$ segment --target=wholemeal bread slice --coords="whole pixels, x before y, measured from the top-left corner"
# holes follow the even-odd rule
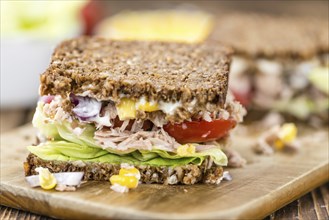
[[[41,76],[41,82],[40,91],[41,95],[59,95],[66,96],[70,93],[87,95],[102,101],[107,100],[118,101],[122,96],[138,98],[143,96],[147,99],[169,101],[174,102],[179,101],[183,104],[195,101],[197,105],[215,104],[223,107],[226,98],[228,82],[229,65],[232,49],[216,44],[192,44],[156,42],[116,41],[100,38],[81,37],[61,43],[55,50],[49,67]]]
[[[214,30],[209,38],[233,47],[237,55],[242,55],[253,58],[255,57],[276,58],[280,57],[285,58],[290,58],[307,59],[318,54],[329,52],[328,29],[328,21],[314,18],[304,17],[298,17],[251,13],[231,13],[218,16]]]
[[[160,166],[160,167],[145,165],[134,166],[139,170],[141,177],[140,181],[143,183],[172,184],[188,184],[202,183],[215,184],[220,182],[223,176],[223,171],[222,167],[215,165],[212,161],[207,159],[200,165],[195,165],[191,164],[182,166],[170,167]],[[120,164],[114,164],[90,162],[74,161],[69,162],[65,161],[47,161],[40,158],[35,155],[30,153],[24,165],[25,174],[26,176],[37,175],[35,168],[40,167],[48,168],[52,173],[65,172],[84,172],[84,180],[108,181],[111,176],[119,174]]]

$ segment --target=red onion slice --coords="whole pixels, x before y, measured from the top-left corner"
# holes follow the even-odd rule
[[[82,179],[84,174],[84,172],[64,172],[60,173],[53,173],[57,181],[57,184],[72,186],[76,186],[80,185]],[[34,175],[26,177],[26,181],[30,184],[31,187],[35,187],[40,186],[39,177],[39,175]]]
[[[233,179],[229,172],[230,171],[224,171],[223,174],[223,179],[229,181],[231,181]]]
[[[46,96],[41,96],[39,100],[43,102],[48,104],[52,102],[51,101],[55,98],[55,96],[49,95],[44,95]]]
[[[40,186],[39,175],[35,175],[31,176],[25,177],[26,181],[28,182],[31,187],[35,187]]]
[[[102,105],[103,104],[95,99],[87,97],[81,97],[72,95],[71,98],[72,102],[76,105],[73,109],[73,112],[82,120],[86,120],[90,118],[95,117],[98,115],[99,115]]]
[[[84,172],[63,172],[61,173],[55,173],[54,175],[59,185],[60,184],[72,186],[76,186],[80,184],[84,174]]]

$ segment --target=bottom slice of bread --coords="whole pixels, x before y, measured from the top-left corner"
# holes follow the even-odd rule
[[[172,184],[191,184],[200,183],[217,184],[221,181],[223,174],[223,168],[214,164],[211,160],[206,160],[200,165],[196,165],[192,164],[174,167],[141,165],[135,167],[140,171],[141,177],[140,181],[143,183]],[[28,176],[37,174],[34,168],[41,167],[48,168],[52,173],[65,172],[84,172],[84,180],[95,180],[99,181],[104,180],[108,181],[111,176],[119,173],[120,168],[120,164],[114,164],[78,161],[58,161],[54,160],[50,161],[44,160],[33,154],[28,154],[27,160],[24,164],[25,175]]]

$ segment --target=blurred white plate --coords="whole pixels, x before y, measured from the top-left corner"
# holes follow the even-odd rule
[[[77,36],[81,33],[84,27],[83,18],[81,12],[82,9],[89,1],[68,1],[63,2],[59,1],[1,1],[1,108],[28,107],[35,106],[38,96],[39,77],[46,69],[50,62],[51,55],[54,48],[60,41],[68,37]]]
[[[54,48],[61,40],[53,40],[29,38],[2,38],[1,41],[1,109],[7,108],[26,107],[34,107],[38,98],[38,91],[40,74],[44,72],[50,63],[51,54]]]

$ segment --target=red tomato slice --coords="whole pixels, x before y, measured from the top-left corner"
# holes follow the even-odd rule
[[[81,13],[84,24],[84,34],[88,35],[92,35],[95,27],[102,19],[104,16],[104,11],[103,9],[100,1],[90,0],[89,0],[87,4],[82,8]]]
[[[248,92],[250,91],[244,93],[235,91],[233,90],[231,90],[233,94],[233,95],[237,101],[239,101],[244,107],[248,107],[250,105],[251,99],[251,92]]]
[[[163,126],[164,130],[178,142],[182,144],[189,143],[194,143],[212,141],[217,140],[227,135],[230,130],[235,127],[236,121],[229,119],[227,120],[220,119],[209,122],[203,120],[199,121],[194,121],[188,122],[188,121],[178,124],[173,124],[169,123]]]

